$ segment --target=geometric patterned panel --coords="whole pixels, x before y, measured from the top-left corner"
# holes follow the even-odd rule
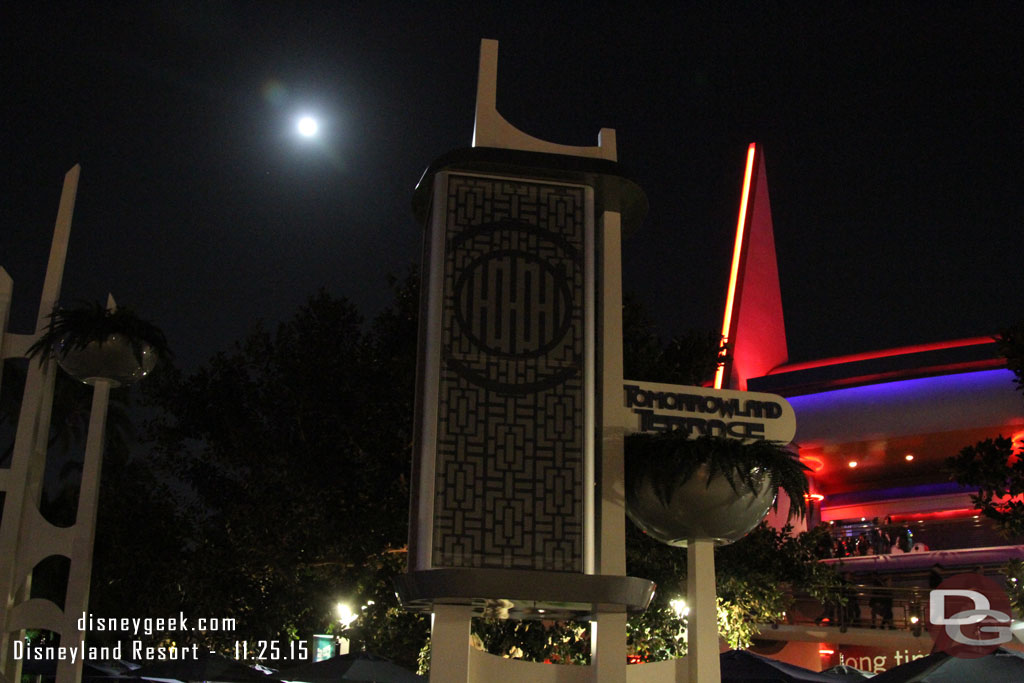
[[[584,414],[584,283],[585,187],[480,177],[448,175],[440,373],[435,471],[432,565],[436,567],[476,567],[582,571]]]

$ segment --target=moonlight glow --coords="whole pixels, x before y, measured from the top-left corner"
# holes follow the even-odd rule
[[[299,119],[297,126],[299,133],[304,137],[311,137],[315,136],[319,128],[318,122],[313,118],[309,116],[304,116]]]

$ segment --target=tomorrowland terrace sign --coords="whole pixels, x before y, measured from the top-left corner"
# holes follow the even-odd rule
[[[739,439],[770,440],[789,444],[796,432],[795,414],[791,405],[782,397],[772,394],[633,381],[625,380],[624,391],[627,430],[634,432],[664,432],[676,430],[686,431],[691,438],[707,435]]]

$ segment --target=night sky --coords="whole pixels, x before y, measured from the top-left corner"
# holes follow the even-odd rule
[[[651,210],[642,229],[624,244],[625,286],[647,305],[664,333],[720,328],[745,151],[749,141],[764,144],[790,353],[793,360],[991,333],[1024,316],[1022,249],[1024,13],[1019,3],[798,3],[764,2],[597,3],[147,2],[131,3],[3,3],[0,16],[0,262],[15,279],[13,331],[30,332],[38,302],[63,175],[76,162],[83,166],[62,299],[102,300],[107,292],[165,328],[181,365],[190,368],[245,334],[258,318],[273,327],[320,287],[351,298],[370,316],[390,300],[385,277],[419,261],[422,231],[410,213],[411,190],[431,160],[471,141],[479,40],[500,40],[498,108],[511,123],[534,136],[566,144],[593,145],[600,127],[616,128],[622,166],[647,191]],[[322,117],[317,140],[300,140],[294,124],[303,111]]]

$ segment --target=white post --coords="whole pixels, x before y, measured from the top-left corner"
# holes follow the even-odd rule
[[[622,419],[621,397],[623,382],[621,239],[621,215],[616,212],[604,212],[601,221],[602,242],[601,247],[602,289],[601,296],[600,335],[603,346],[601,376],[601,415],[602,435],[600,472],[601,482],[601,499],[597,502],[600,525],[599,551],[597,568],[599,574],[626,576],[625,547],[624,425]],[[626,613],[602,613],[592,623],[592,664],[595,683],[626,683]]]
[[[20,680],[21,662],[11,658],[12,634],[20,638],[20,630],[11,631],[10,618],[13,606],[27,598],[30,585],[30,577],[18,576],[19,561],[31,541],[24,527],[26,518],[37,511],[41,495],[49,431],[55,369],[52,361],[41,365],[33,361],[28,369],[11,464],[7,477],[3,515],[0,525],[0,674],[15,683]],[[76,164],[65,176],[37,318],[36,335],[42,333],[59,297],[81,167]]]
[[[102,463],[105,441],[105,430],[111,384],[108,380],[97,380],[94,386],[89,425],[85,450],[78,505],[69,556],[71,560],[64,612],[64,629],[62,633],[62,642],[78,643],[84,642],[85,632],[78,629],[78,616],[87,610],[88,605]],[[58,663],[56,683],[76,683],[81,680],[83,660],[80,656],[73,662],[68,659],[62,660]],[[107,309],[113,311],[116,307],[113,297],[108,295]]]
[[[469,679],[469,666],[471,623],[473,612],[470,606],[435,604],[433,610],[431,637],[430,679],[450,683],[467,683]]]
[[[99,490],[110,387],[110,381],[99,380],[95,383],[88,431],[78,505],[70,553],[71,561],[64,613],[64,628],[61,642],[76,644],[84,641],[85,632],[77,628],[78,617],[87,610],[88,604]],[[73,662],[68,659],[61,660],[58,664],[56,683],[75,683],[81,680],[82,658],[78,657]]]
[[[596,620],[591,622],[591,663],[594,683],[626,683],[627,650],[626,645],[626,629],[627,615],[623,613],[602,613],[597,616]]]
[[[687,657],[689,682],[702,683],[721,680],[719,654],[717,616],[717,602],[714,561],[714,542],[710,540],[688,540],[687,545],[687,598],[690,609],[687,628],[688,648]]]

